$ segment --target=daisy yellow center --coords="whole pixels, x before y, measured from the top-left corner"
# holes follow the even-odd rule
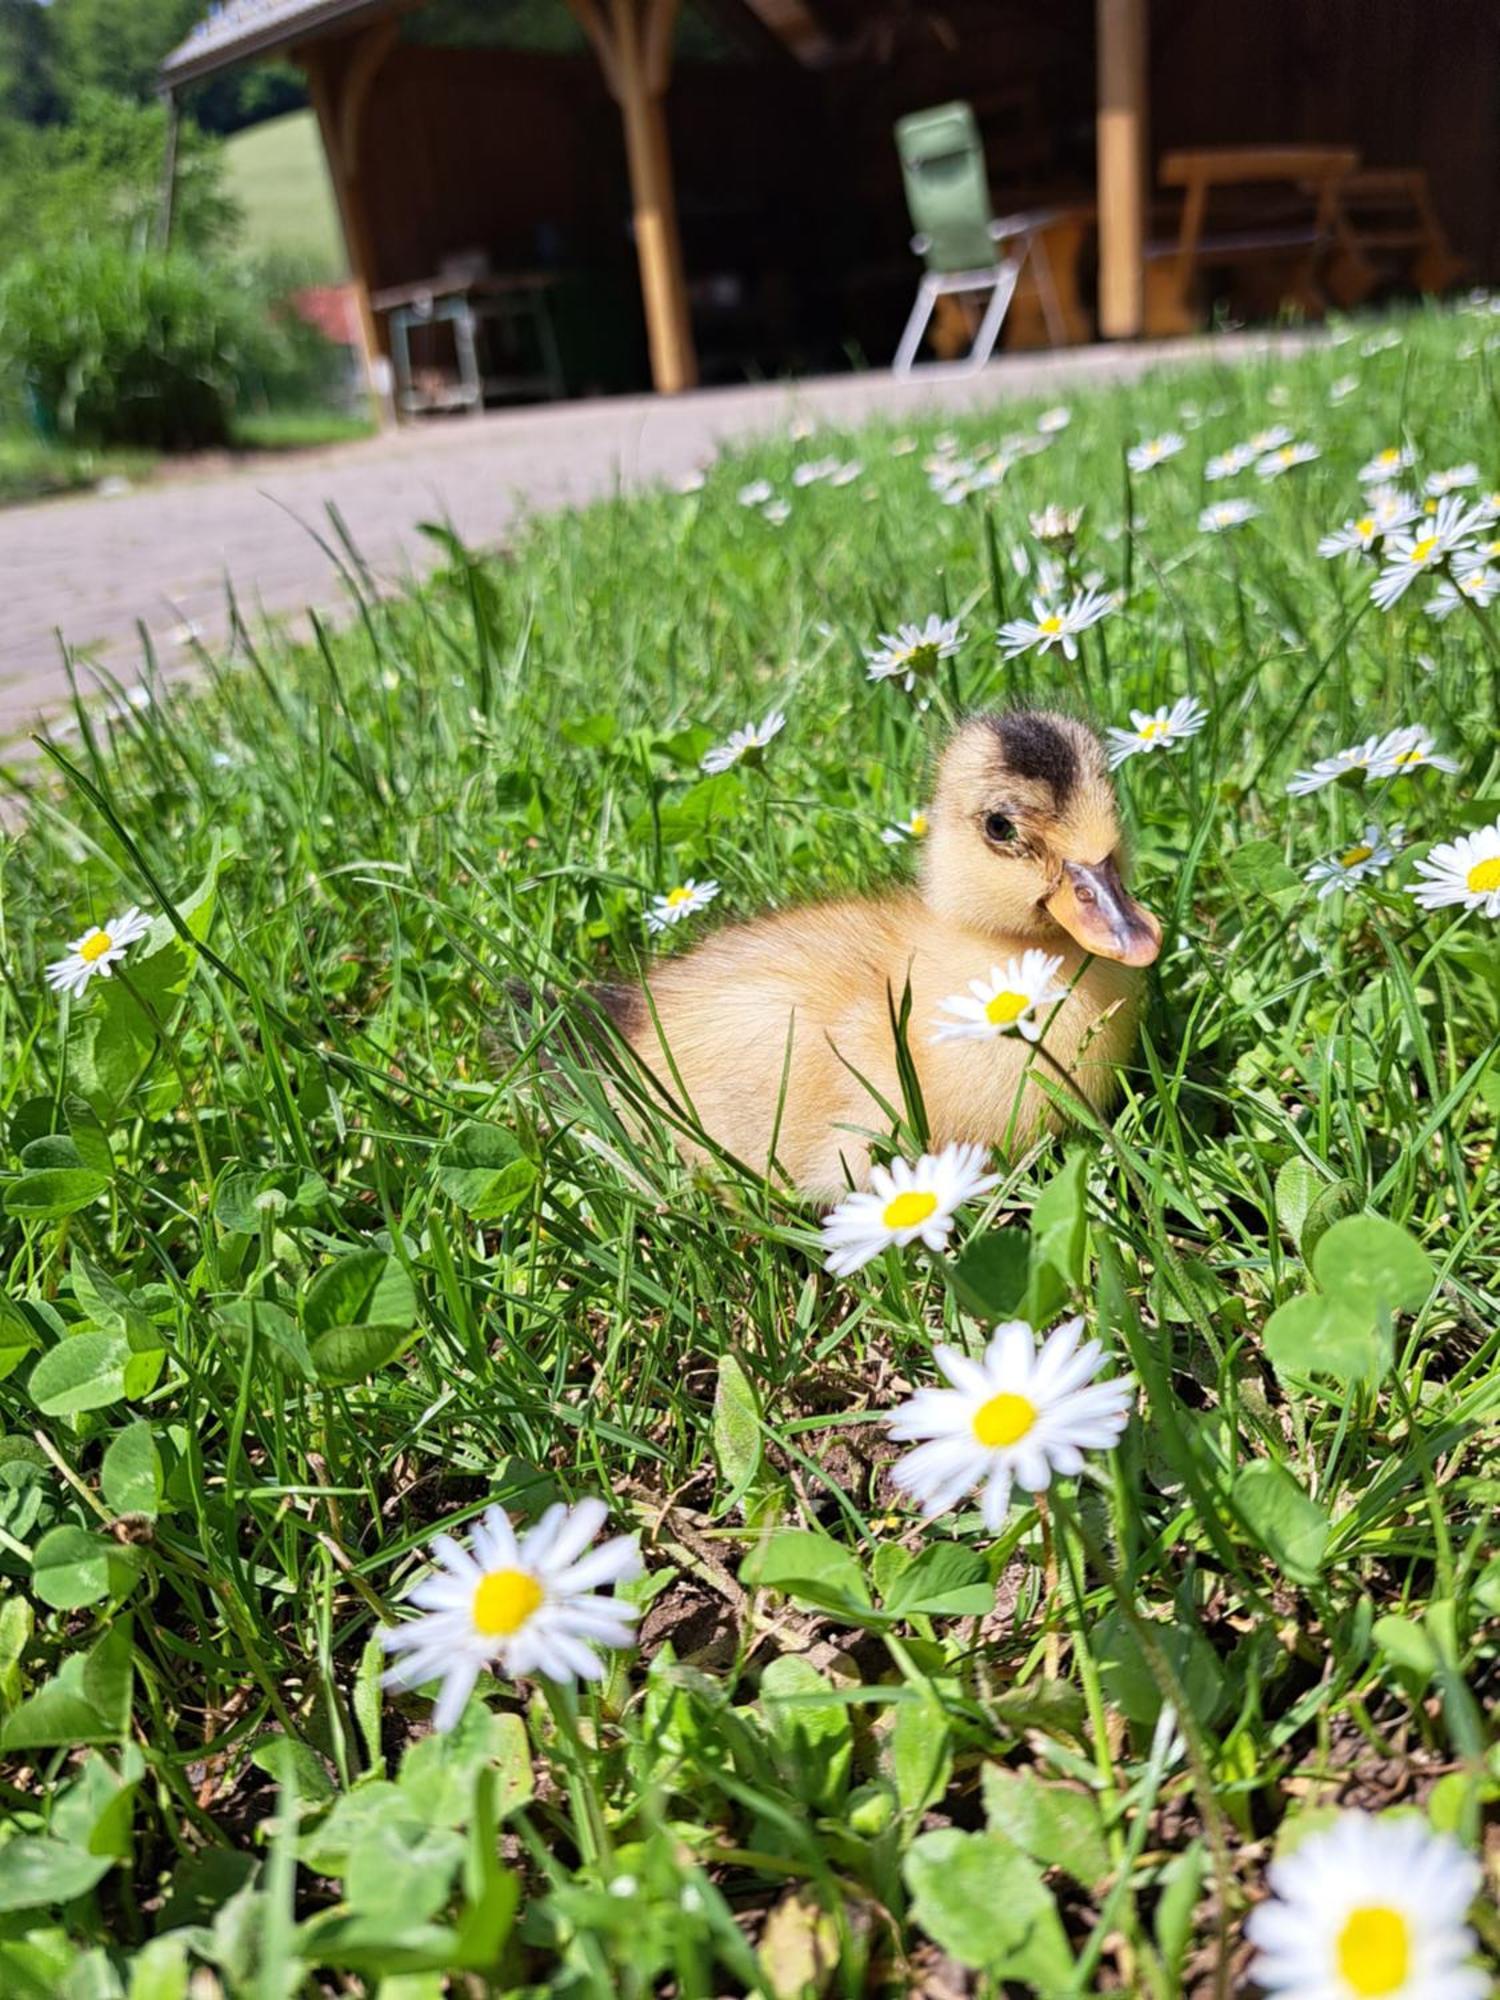
[[[895,1231],[918,1227],[934,1214],[939,1204],[935,1193],[923,1190],[908,1190],[897,1195],[888,1202],[882,1213],[883,1227]]]
[[[1369,844],[1356,844],[1344,852],[1339,858],[1341,866],[1347,869],[1369,860],[1374,852]]]
[[[1466,879],[1467,889],[1473,893],[1490,893],[1500,890],[1500,855],[1480,861],[1469,870]]]
[[[1161,720],[1151,720],[1142,726],[1139,732],[1141,739],[1145,741],[1153,741],[1168,734],[1170,725],[1166,722]]]
[[[985,1017],[990,1024],[1002,1027],[1012,1025],[1024,1015],[1031,1004],[1030,996],[1012,991],[1003,991],[991,998],[985,1005]]]
[[[110,934],[103,930],[97,930],[80,945],[78,955],[86,963],[95,963],[111,950],[113,941]]]
[[[1398,765],[1407,766],[1419,763],[1424,760],[1427,753],[1418,747],[1397,754],[1395,761]]]
[[[1408,1981],[1411,1955],[1410,1927],[1403,1915],[1386,1905],[1369,1905],[1355,1908],[1339,1933],[1336,1946],[1339,1971],[1350,1992],[1365,2000],[1398,1992]]]
[[[1437,536],[1427,536],[1419,540],[1413,545],[1409,559],[1414,564],[1421,564],[1429,560],[1437,546]]]
[[[1296,456],[1295,448],[1291,446],[1285,446],[1278,451],[1277,456],[1283,464],[1290,464]]]
[[[1355,530],[1357,535],[1362,538],[1368,538],[1374,535],[1377,525],[1373,518],[1366,516],[1355,523]]]
[[[476,1631],[489,1639],[511,1637],[521,1629],[540,1607],[544,1595],[542,1587],[532,1575],[520,1569],[501,1569],[485,1573],[475,1590],[471,1615]]]
[[[1062,619],[1058,614],[1052,613],[1041,618],[1038,624],[1038,631],[1053,637],[1062,631]]]
[[[667,895],[665,900],[669,907],[677,907],[692,900],[693,891],[680,886],[672,889]]]
[[[910,831],[914,838],[924,838],[928,831],[928,817],[924,814],[919,813],[913,815],[910,822]]]
[[[1027,1435],[1037,1420],[1038,1413],[1035,1406],[1027,1397],[1011,1392],[1001,1392],[990,1398],[975,1412],[972,1422],[974,1437],[986,1449],[1013,1446]]]

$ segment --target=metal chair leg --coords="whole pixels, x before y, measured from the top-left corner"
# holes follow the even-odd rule
[[[901,338],[892,366],[893,375],[902,377],[910,375],[923,336],[934,309],[939,292],[929,276],[924,275],[919,284],[918,293]]]
[[[972,348],[962,364],[964,371],[976,371],[984,366],[990,358],[1017,286],[1020,268],[1019,262],[1013,258],[1005,258],[996,268],[994,286]]]

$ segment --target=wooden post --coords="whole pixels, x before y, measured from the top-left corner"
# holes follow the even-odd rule
[[[679,233],[663,99],[670,73],[671,40],[679,0],[608,0],[607,20],[599,0],[569,0],[570,6],[592,40],[608,87],[621,109],[632,198],[634,227],[654,386],[661,393],[676,393],[695,386],[698,379]]]
[[[175,93],[169,90],[164,93],[165,131],[161,191],[156,230],[157,247],[163,251],[169,250],[175,217],[177,182],[177,161],[180,121],[180,103]]]
[[[1097,175],[1100,332],[1107,338],[1133,337],[1141,331],[1143,311],[1143,266],[1147,108],[1146,60],[1147,44],[1146,0],[1096,0],[1097,80]]]
[[[374,264],[372,240],[358,172],[360,123],[370,84],[397,37],[396,23],[389,19],[377,23],[357,39],[342,70],[335,76],[324,45],[314,44],[298,52],[317,119],[338,209],[360,329],[366,375],[378,421],[386,424],[393,416],[386,364],[371,303]]]

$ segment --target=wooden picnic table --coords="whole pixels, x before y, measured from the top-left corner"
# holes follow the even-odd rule
[[[1229,273],[1240,304],[1253,313],[1290,303],[1315,316],[1326,308],[1320,276],[1335,235],[1340,187],[1359,168],[1359,154],[1351,148],[1324,146],[1242,146],[1173,151],[1162,158],[1157,174],[1161,187],[1183,191],[1175,233],[1155,236],[1145,247],[1145,332],[1154,335],[1188,333],[1204,323],[1203,279],[1211,269]]]

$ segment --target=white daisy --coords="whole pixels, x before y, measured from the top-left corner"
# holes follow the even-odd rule
[[[973,1144],[951,1144],[935,1155],[923,1154],[914,1164],[901,1159],[871,1169],[869,1191],[852,1193],[822,1220],[823,1244],[828,1253],[824,1268],[836,1276],[846,1276],[865,1265],[889,1245],[903,1248],[918,1239],[932,1252],[943,1249],[960,1205],[993,1189],[999,1176],[985,1172],[986,1150]]]
[[[705,908],[718,895],[720,886],[716,880],[709,880],[700,884],[690,878],[686,882],[673,888],[664,895],[656,895],[646,917],[648,933],[659,934]]]
[[[676,492],[686,498],[702,491],[706,484],[706,475],[703,470],[694,468],[683,474],[674,482]]]
[[[1454,774],[1460,769],[1455,759],[1435,752],[1435,737],[1421,725],[1408,725],[1389,732],[1378,744],[1370,764],[1369,775],[1372,779],[1383,779],[1407,774],[1419,766],[1428,765]]]
[[[1205,468],[1205,477],[1210,481],[1218,481],[1237,476],[1250,468],[1258,454],[1253,444],[1241,443],[1231,447],[1226,451],[1210,458]]]
[[[1367,512],[1357,518],[1345,522],[1341,528],[1322,537],[1317,544],[1317,553],[1324,558],[1332,558],[1341,554],[1370,552],[1386,531],[1374,512]]]
[[[1158,750],[1172,751],[1180,747],[1183,741],[1201,731],[1207,720],[1208,710],[1195,697],[1182,697],[1169,708],[1164,705],[1152,714],[1131,709],[1132,729],[1109,728],[1108,762],[1112,770],[1132,756]]]
[[[1410,448],[1391,446],[1378,451],[1360,470],[1359,477],[1361,484],[1366,485],[1379,481],[1392,480],[1411,467],[1414,461],[1414,455]]]
[[[1470,461],[1456,466],[1429,474],[1424,483],[1424,492],[1430,497],[1442,497],[1478,483],[1479,474],[1477,466]]]
[[[1066,428],[1071,420],[1071,410],[1066,406],[1055,406],[1040,413],[1036,421],[1036,430],[1043,435],[1053,435]]]
[[[1489,536],[1454,554],[1453,568],[1461,573],[1470,569],[1500,562],[1500,536]]]
[[[1317,791],[1351,773],[1366,777],[1383,741],[1378,735],[1372,735],[1359,744],[1344,748],[1327,757],[1317,760],[1309,769],[1298,771],[1286,787],[1288,793],[1294,796],[1305,796]]]
[[[889,449],[892,456],[899,457],[909,455],[918,448],[918,439],[909,435],[903,434],[891,442]]]
[[[1256,468],[1257,476],[1264,480],[1277,477],[1297,466],[1317,460],[1321,456],[1319,448],[1308,441],[1285,443],[1257,459]]]
[[[1382,551],[1384,566],[1369,586],[1371,599],[1383,609],[1391,608],[1416,578],[1440,566],[1446,556],[1471,539],[1480,519],[1478,511],[1467,507],[1461,497],[1451,496],[1438,500],[1434,514],[1414,524],[1412,530],[1393,533],[1387,537]]]
[[[772,499],[760,509],[762,517],[768,524],[780,527],[789,519],[792,510],[789,502],[783,499]]]
[[[1058,1325],[1038,1349],[1032,1327],[1023,1320],[997,1325],[981,1362],[943,1344],[934,1346],[934,1359],[951,1388],[920,1390],[886,1419],[893,1439],[922,1441],[892,1467],[891,1482],[918,1502],[928,1520],[952,1509],[974,1489],[982,1487],[981,1515],[992,1534],[1003,1526],[1014,1482],[1032,1494],[1045,1490],[1054,1474],[1073,1475],[1082,1470],[1084,1450],[1112,1448],[1125,1428],[1134,1388],[1128,1378],[1092,1383],[1106,1353],[1098,1341],[1079,1342],[1085,1320],[1077,1316]]]
[[[1443,619],[1460,607],[1462,598],[1468,598],[1481,607],[1489,606],[1500,592],[1500,572],[1486,564],[1465,564],[1456,580],[1443,582],[1424,608],[1435,618]]]
[[[1030,1042],[1039,1040],[1047,1013],[1054,1004],[1066,997],[1067,987],[1054,983],[1063,963],[1062,957],[1031,948],[1002,967],[992,965],[989,980],[971,979],[968,995],[952,995],[940,1004],[952,1019],[936,1018],[933,1040],[993,1039],[1014,1029]]]
[[[1078,657],[1077,635],[1098,622],[1116,608],[1113,596],[1090,588],[1077,593],[1067,605],[1050,604],[1045,596],[1035,596],[1032,603],[1033,620],[1012,619],[1001,626],[997,640],[1008,660],[1033,649],[1043,652],[1058,644],[1069,661]]]
[[[1477,510],[1483,520],[1488,521],[1500,518],[1500,489],[1481,495],[1476,505]]]
[[[964,637],[957,619],[944,619],[932,613],[921,627],[911,622],[900,625],[895,634],[880,633],[880,646],[867,654],[867,678],[872,682],[896,678],[902,679],[906,690],[911,692],[919,678],[934,674],[941,661],[955,656],[960,650]]]
[[[1422,510],[1416,499],[1395,484],[1381,483],[1367,488],[1365,496],[1365,512],[1373,515],[1382,535],[1404,526],[1418,518]]]
[[[758,726],[752,723],[732,732],[727,742],[709,750],[701,759],[701,768],[708,774],[718,774],[728,771],[741,761],[756,767],[762,762],[765,749],[785,725],[785,712],[773,709]]]
[[[1424,908],[1432,910],[1458,905],[1491,918],[1500,918],[1500,818],[1494,823],[1434,847],[1426,858],[1417,861],[1416,870],[1427,879],[1411,886],[1410,892]]]
[[[1243,524],[1259,516],[1261,510],[1257,504],[1246,499],[1233,499],[1212,504],[1201,511],[1197,521],[1200,532],[1218,533]]]
[[[841,460],[836,455],[800,462],[793,470],[792,481],[794,487],[803,488],[828,478],[840,468]]]
[[[1359,379],[1357,375],[1349,374],[1338,378],[1329,386],[1329,402],[1337,406],[1349,398],[1359,388]]]
[[[774,489],[769,481],[762,478],[750,482],[740,488],[736,496],[739,505],[746,508],[762,507],[773,498]]]
[[[1398,823],[1385,834],[1377,825],[1366,825],[1362,838],[1339,853],[1316,861],[1306,870],[1303,880],[1310,885],[1317,885],[1318,901],[1323,900],[1338,890],[1347,888],[1380,873],[1392,862],[1403,843],[1403,828]]]
[[[1068,509],[1050,503],[1040,512],[1029,513],[1028,519],[1032,534],[1043,543],[1070,542],[1075,538],[1084,513],[1083,507]]]
[[[411,1688],[438,1677],[444,1683],[432,1717],[434,1729],[444,1732],[457,1722],[481,1671],[492,1663],[511,1678],[540,1674],[556,1682],[601,1678],[605,1667],[594,1647],[624,1648],[632,1643],[637,1608],[597,1589],[641,1574],[641,1560],[634,1536],[616,1537],[590,1553],[583,1553],[608,1518],[604,1502],[588,1498],[572,1508],[555,1503],[519,1542],[504,1511],[489,1507],[472,1537],[472,1553],[446,1533],[436,1537],[432,1548],[439,1567],[405,1594],[424,1614],[380,1634],[386,1651],[406,1654],[385,1675],[385,1685]]]
[[[1168,432],[1142,441],[1131,447],[1127,453],[1127,462],[1132,471],[1143,473],[1185,449],[1185,439],[1178,433]]]
[[[882,830],[881,839],[889,846],[901,845],[910,840],[923,840],[929,831],[929,819],[926,810],[918,809],[911,814],[908,819],[888,825]]]
[[[55,991],[81,995],[93,977],[112,977],[112,968],[130,946],[149,930],[151,921],[137,906],[132,906],[106,926],[93,926],[69,945],[67,955],[45,968],[45,979]]]
[[[841,488],[852,484],[861,474],[863,470],[862,461],[850,461],[836,464],[830,473],[828,482],[832,487]]]
[[[1244,1929],[1258,1952],[1248,1974],[1258,1988],[1283,2000],[1484,2000],[1490,1989],[1487,1974],[1463,1963],[1475,1951],[1475,1938],[1463,1919],[1481,1884],[1481,1868],[1452,1837],[1434,1832],[1420,1817],[1380,1817],[1351,1810],[1271,1864],[1267,1879],[1274,1894],[1251,1912]]]

